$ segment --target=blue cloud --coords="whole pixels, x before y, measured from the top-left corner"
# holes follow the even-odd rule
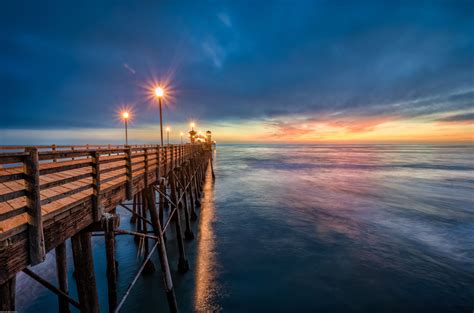
[[[167,120],[180,121],[191,116],[212,121],[231,119],[260,119],[291,114],[305,114],[311,117],[335,112],[349,116],[381,116],[389,114],[412,117],[472,108],[474,93],[474,40],[470,30],[474,29],[474,5],[472,1],[360,2],[329,2],[299,1],[295,3],[271,2],[190,2],[127,3],[83,1],[75,7],[63,2],[31,3],[27,5],[20,2],[7,2],[0,14],[1,31],[0,36],[0,84],[2,88],[2,114],[0,118],[0,128],[109,127],[117,123],[112,117],[117,107],[124,103],[134,104],[142,123],[153,122],[155,108],[147,102],[141,85],[154,77],[172,76],[176,102],[166,113]]]

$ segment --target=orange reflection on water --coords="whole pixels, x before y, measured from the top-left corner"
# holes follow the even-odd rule
[[[195,274],[196,276],[196,285],[194,299],[194,303],[195,311],[200,312],[220,311],[221,308],[215,301],[220,289],[217,283],[216,278],[215,237],[213,226],[213,222],[215,218],[214,195],[212,175],[209,169],[206,175],[204,187],[204,195],[201,204],[199,221],[199,232],[197,249],[196,268]]]

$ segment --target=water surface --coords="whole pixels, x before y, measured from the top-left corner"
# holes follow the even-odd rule
[[[185,243],[192,271],[178,275],[176,243],[170,232],[168,248],[180,311],[272,312],[472,312],[474,306],[474,146],[389,145],[339,146],[277,145],[219,145],[215,155],[215,183],[208,179],[205,186],[205,196],[198,221],[194,225],[196,240]],[[124,311],[167,311],[159,271],[153,275],[140,279],[124,307]],[[56,311],[56,297],[20,274],[17,291],[28,296],[17,299],[20,312]],[[118,258],[120,265],[119,297],[123,294],[140,264],[136,246],[129,236],[118,236]],[[107,311],[104,244],[102,238],[94,237],[95,265],[102,311]],[[33,268],[54,282],[54,261]],[[119,211],[122,215],[122,228],[131,228],[126,212]],[[74,280],[70,277],[71,293],[75,295]],[[157,268],[159,263],[156,255],[153,260]]]

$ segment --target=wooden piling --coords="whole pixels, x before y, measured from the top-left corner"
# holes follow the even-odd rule
[[[115,230],[118,228],[120,220],[117,215],[110,214],[106,214],[102,216],[102,222],[101,220],[102,227],[105,233],[106,262],[107,267],[106,271],[108,286],[108,300],[109,312],[114,312],[117,305],[117,266],[115,248]]]
[[[164,195],[166,191],[164,179],[165,178],[161,179],[160,178],[159,187],[160,192],[159,199],[159,220],[161,225],[163,225],[164,221],[164,215],[165,197],[162,195]],[[163,236],[163,240],[167,241],[166,240],[166,234],[164,231]]]
[[[130,223],[135,224],[137,219],[136,215],[134,214],[137,214],[137,209],[136,205],[135,196],[133,197],[132,206],[132,212],[133,212],[131,217],[130,219]]]
[[[183,273],[189,271],[189,265],[186,257],[182,235],[181,224],[180,211],[178,207],[176,207],[176,211],[173,218],[175,224],[176,234],[176,239],[178,243],[179,259],[178,266],[178,270]],[[174,175],[170,175],[171,193],[171,201],[178,206],[177,201],[177,193],[176,184],[175,180]]]
[[[141,214],[145,219],[147,216],[148,203],[146,193],[146,189],[140,193],[141,195],[141,204],[142,202],[141,210],[142,208]],[[155,272],[155,268],[153,262],[150,260],[148,260],[145,265],[143,272],[144,276],[152,273]],[[144,254],[145,256],[149,254],[149,241],[147,237],[143,238],[144,242],[144,249],[145,253]],[[147,234],[147,224],[146,220],[141,220],[142,224],[142,230],[144,234]]]
[[[158,250],[161,267],[163,274],[163,279],[165,290],[167,296],[168,304],[170,312],[176,312],[178,311],[176,298],[172,281],[170,268],[169,266],[166,248],[164,241],[162,229],[156,206],[154,199],[154,190],[150,186],[146,192],[149,205],[149,209],[150,217],[153,227],[154,234],[159,238],[159,245]]]
[[[194,235],[191,228],[190,217],[188,207],[186,187],[187,181],[186,182],[186,177],[184,174],[184,168],[180,167],[178,167],[175,172],[177,173],[177,175],[181,182],[182,196],[182,204],[185,215],[185,238],[186,240],[190,240],[194,239]]]
[[[142,205],[140,196],[139,194],[135,194],[133,198],[135,208],[138,215],[141,215],[141,205]],[[142,231],[142,226],[141,219],[138,219],[135,226],[136,226],[136,231],[137,233],[141,233]],[[138,244],[140,242],[140,238],[139,236],[135,236],[135,242]]]
[[[15,295],[16,281],[16,277],[14,276],[8,280],[4,283],[0,285],[0,311],[15,311]]]
[[[199,173],[198,168],[197,162],[195,159],[192,161],[193,167],[193,184],[195,195],[195,204],[196,206],[200,206],[200,196],[198,180]]]
[[[94,313],[98,313],[99,309],[97,289],[94,271],[91,243],[91,236],[90,232],[82,231],[72,237],[71,240],[73,251],[73,256],[76,275],[76,284],[80,302],[81,312]]]
[[[187,176],[187,180],[189,184],[189,186],[187,189],[190,198],[191,214],[191,220],[193,221],[197,220],[197,214],[195,208],[195,202],[193,192],[192,176],[191,167],[191,163],[189,162],[188,161],[185,167],[185,175]]]
[[[67,255],[66,246],[65,242],[63,242],[57,246],[55,250],[56,268],[58,284],[58,289],[67,294],[69,293],[68,285],[67,270]],[[58,295],[58,305],[60,313],[70,313],[69,303],[66,299]]]

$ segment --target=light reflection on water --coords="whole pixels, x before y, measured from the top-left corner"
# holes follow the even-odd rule
[[[204,185],[204,196],[201,203],[199,221],[197,247],[197,254],[195,268],[195,276],[194,307],[197,312],[216,312],[221,310],[219,303],[216,299],[221,291],[219,284],[216,279],[216,275],[218,270],[216,262],[215,243],[215,236],[213,228],[213,224],[215,217],[214,194],[213,182],[211,173],[209,170],[206,176],[206,181]]]
[[[216,181],[206,181],[204,200],[194,227],[196,240],[185,244],[192,272],[182,275],[176,272],[177,250],[171,233],[167,244],[180,311],[268,312],[471,312],[474,308],[474,146],[388,146],[223,145],[219,145],[215,162]],[[163,294],[160,275],[156,275],[140,280],[127,303],[125,311],[166,311],[166,300]],[[118,243],[120,274],[119,294],[123,293],[139,264],[132,239],[121,236]],[[103,243],[96,238],[94,256],[102,308],[106,309],[106,288]],[[46,311],[56,307],[56,299],[46,291],[29,293],[34,305],[21,305],[20,312]],[[123,228],[131,227],[122,220]]]

